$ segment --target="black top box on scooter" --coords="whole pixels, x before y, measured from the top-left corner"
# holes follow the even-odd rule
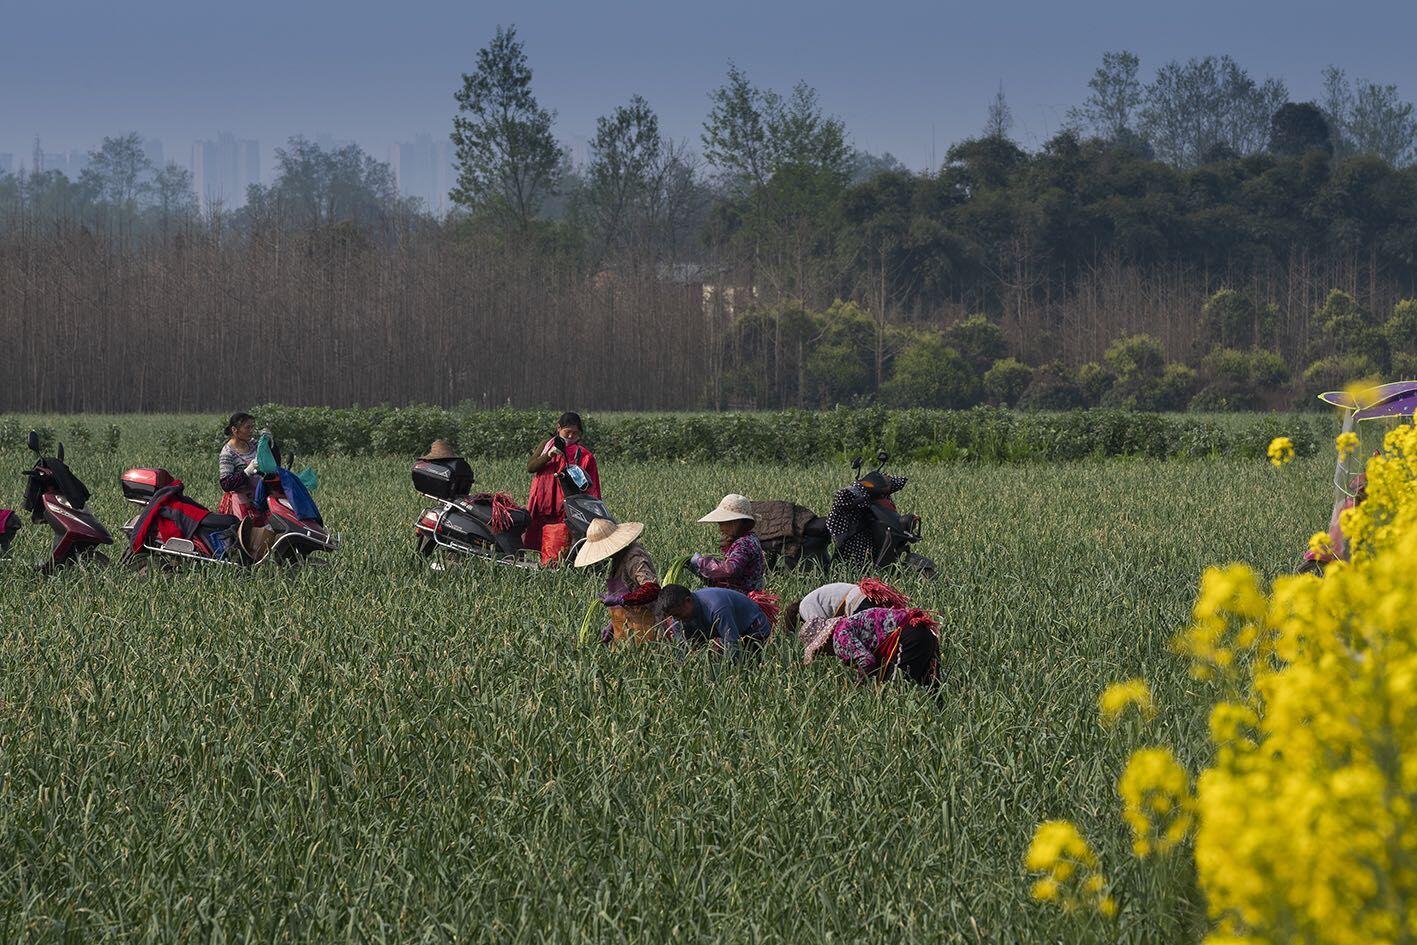
[[[419,493],[438,499],[449,500],[468,494],[473,484],[473,472],[470,466],[463,458],[456,458],[416,461],[412,470],[413,485]]]
[[[146,504],[158,490],[172,483],[174,478],[163,468],[133,468],[124,472],[121,477],[121,484],[124,498],[131,502]]]

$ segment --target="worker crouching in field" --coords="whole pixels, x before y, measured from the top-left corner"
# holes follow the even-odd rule
[[[713,523],[719,526],[722,538],[721,556],[709,556],[693,553],[686,566],[710,587],[731,589],[745,594],[763,591],[766,561],[760,541],[754,531],[755,521],[750,500],[742,495],[730,494],[725,496],[713,511],[699,519],[699,523]]]
[[[886,583],[874,578],[868,578],[858,582],[836,582],[821,586],[789,605],[784,612],[784,629],[799,636],[804,642],[817,636],[829,621],[874,607],[910,607],[906,596]]]
[[[629,639],[639,642],[655,638],[656,617],[655,606],[659,594],[658,576],[652,559],[638,540],[644,529],[643,523],[629,522],[618,525],[607,519],[596,519],[591,523],[574,563],[575,567],[582,568],[608,562],[606,589],[600,600],[609,608],[611,620],[602,630],[601,637],[604,644]]]
[[[875,679],[883,681],[900,672],[915,684],[933,688],[939,681],[939,628],[931,615],[923,610],[900,607],[875,607],[822,623],[816,621],[816,633],[805,641],[804,662],[810,663],[827,646],[844,663],[855,670],[859,680]]]
[[[757,649],[767,642],[777,615],[776,599],[760,594],[755,597],[727,588],[707,588],[692,592],[682,585],[670,584],[661,589],[658,599],[658,610],[661,618],[676,621],[673,634],[691,645],[704,645],[731,658],[751,649]]]

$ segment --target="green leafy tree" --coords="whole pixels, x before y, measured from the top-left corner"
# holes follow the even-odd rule
[[[1129,51],[1104,52],[1102,65],[1096,70],[1088,83],[1090,94],[1082,105],[1069,110],[1069,121],[1101,139],[1112,142],[1129,141],[1136,135],[1135,126],[1138,110],[1144,100],[1143,87],[1139,77],[1140,57]]]
[[[373,158],[356,145],[351,144],[335,149],[326,149],[300,135],[290,139],[285,147],[276,149],[276,176],[271,186],[255,185],[248,190],[248,216],[259,224],[310,230],[346,224],[356,229],[385,227],[404,210],[390,166]]]
[[[1242,156],[1258,152],[1268,144],[1271,115],[1289,98],[1284,82],[1270,78],[1258,83],[1229,56],[1209,56],[1184,62],[1172,61],[1162,66],[1146,90],[1141,116],[1142,130],[1160,159],[1182,168],[1209,163],[1226,154]]]
[[[1325,353],[1360,356],[1368,360],[1380,371],[1388,361],[1387,339],[1381,329],[1374,325],[1370,316],[1351,295],[1336,289],[1331,291],[1316,315],[1316,319],[1322,328]]]
[[[492,42],[478,52],[475,72],[462,74],[463,86],[454,94],[459,108],[451,137],[456,149],[458,181],[450,196],[457,204],[484,213],[526,232],[546,197],[555,191],[562,171],[562,153],[551,132],[554,115],[539,105],[531,89],[532,73],[514,27],[499,28]]]
[[[1392,166],[1404,166],[1417,158],[1417,117],[1412,104],[1402,100],[1395,85],[1382,85],[1368,81],[1351,82],[1343,70],[1330,65],[1323,74],[1324,91],[1322,109],[1331,129],[1336,154],[1343,156],[1358,154],[1374,155]]]
[[[1104,360],[1117,379],[1119,386],[1159,378],[1164,371],[1165,363],[1164,354],[1159,342],[1149,335],[1139,334],[1115,340],[1105,352]]]
[[[1417,355],[1417,299],[1407,299],[1398,302],[1394,307],[1392,315],[1384,326],[1384,333],[1392,354]]]
[[[1098,362],[1087,362],[1078,368],[1075,375],[1076,384],[1081,393],[1085,406],[1093,407],[1098,405],[1116,381],[1116,375]]]
[[[1017,405],[1020,409],[1048,411],[1071,410],[1090,405],[1085,399],[1084,394],[1068,367],[1058,360],[1044,364],[1035,369],[1029,386],[1020,397]]]
[[[1015,405],[1032,381],[1033,369],[1012,357],[995,361],[983,377],[983,387],[985,395],[990,402],[998,405],[1011,407]]]
[[[1203,341],[1207,346],[1246,347],[1256,342],[1259,316],[1254,305],[1246,295],[1228,288],[1219,290],[1208,298],[1202,307],[1201,330]]]
[[[643,229],[651,218],[666,146],[660,134],[657,117],[645,99],[638,95],[598,121],[596,134],[590,143],[590,159],[587,171],[588,196],[600,242],[608,248],[618,248]]]
[[[1007,345],[1002,329],[983,314],[976,314],[955,323],[944,331],[945,344],[957,351],[978,375],[982,375],[996,361],[1004,357],[1007,351]]]
[[[141,136],[136,131],[119,137],[105,137],[99,148],[89,153],[89,163],[80,178],[91,188],[99,200],[114,208],[131,213],[135,212],[139,203],[151,190],[152,164],[142,146]]]
[[[1290,103],[1285,104],[1273,113],[1270,124],[1269,152],[1282,156],[1299,156],[1310,150],[1318,150],[1328,153],[1333,151],[1332,137],[1328,122],[1320,108],[1312,103]]]
[[[969,363],[936,332],[923,332],[907,345],[895,359],[891,377],[882,389],[882,399],[890,405],[902,407],[925,407],[960,409],[978,404],[983,394],[980,379]]]

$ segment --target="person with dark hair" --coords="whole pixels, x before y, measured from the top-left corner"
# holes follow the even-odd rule
[[[585,472],[590,482],[588,493],[596,498],[602,498],[596,458],[581,442],[585,428],[579,414],[568,410],[558,418],[556,432],[529,461],[527,469],[533,476],[527,505],[530,521],[523,535],[523,546],[538,551],[542,551],[542,533],[546,525],[562,522],[564,513],[564,495],[557,475],[569,465],[577,465]]]
[[[253,508],[255,487],[258,480],[256,427],[254,418],[248,413],[238,411],[231,415],[224,429],[227,439],[219,453],[219,482],[223,495],[216,512],[245,518]]]
[[[729,657],[736,657],[749,645],[756,647],[766,643],[771,633],[772,615],[757,601],[743,593],[725,588],[707,588],[692,592],[682,585],[671,584],[661,587],[657,601],[657,609],[661,618],[671,618],[677,622],[677,636],[693,645],[705,645]]]
[[[755,518],[750,500],[743,495],[729,494],[722,499],[716,508],[697,521],[718,524],[721,536],[720,555],[703,555],[695,552],[686,566],[709,586],[727,588],[745,593],[762,592],[765,586],[766,560],[761,543],[755,531]]]
[[[939,631],[937,623],[926,611],[901,607],[876,607],[838,618],[831,625],[830,632],[808,641],[804,661],[810,663],[828,644],[838,659],[855,670],[859,680],[875,679],[884,681],[899,671],[916,684],[931,687],[937,685],[939,672]]]

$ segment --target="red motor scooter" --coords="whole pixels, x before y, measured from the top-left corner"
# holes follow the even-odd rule
[[[28,437],[28,448],[37,455],[35,465],[24,473],[28,478],[23,508],[31,513],[32,522],[46,522],[54,533],[50,557],[40,565],[40,570],[47,574],[72,563],[107,564],[107,557],[99,550],[100,546],[113,544],[113,538],[86,506],[90,494],[87,488],[68,468],[64,461],[64,446],[59,443],[55,458],[41,455],[38,433],[32,430]]]

